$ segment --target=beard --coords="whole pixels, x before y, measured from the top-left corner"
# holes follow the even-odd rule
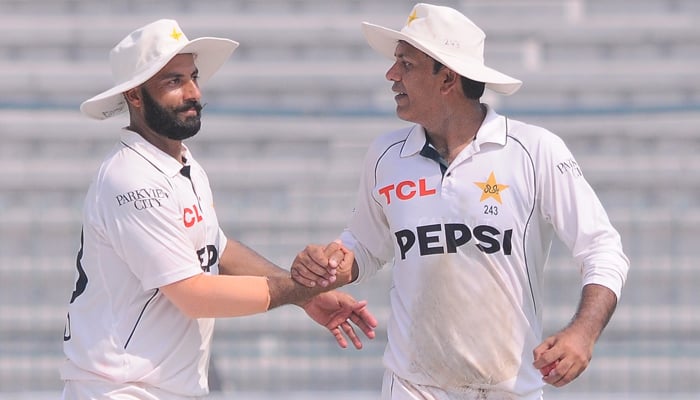
[[[145,88],[141,88],[141,92],[143,100],[145,121],[149,128],[155,132],[170,139],[177,140],[183,140],[191,137],[197,134],[201,126],[201,111],[203,107],[197,100],[186,101],[182,106],[172,109],[168,109],[158,104]],[[178,113],[190,110],[191,109],[196,109],[196,116],[188,117],[182,122],[178,117]]]

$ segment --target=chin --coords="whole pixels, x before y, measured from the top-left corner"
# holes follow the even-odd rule
[[[396,112],[397,117],[403,120],[411,122],[415,122],[410,118],[410,115],[404,111],[403,111],[397,107]]]

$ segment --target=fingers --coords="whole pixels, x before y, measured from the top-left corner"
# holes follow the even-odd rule
[[[329,329],[335,338],[338,344],[341,348],[347,348],[347,342],[341,331],[340,326],[337,326],[337,327]]]
[[[327,263],[328,269],[332,269],[335,270],[342,261],[345,256],[344,248],[341,245],[339,241],[335,241],[328,244],[324,250],[324,254],[327,258]]]
[[[547,383],[556,387],[561,387],[571,382],[579,376],[587,367],[590,361],[576,352],[567,352],[561,359],[554,362],[554,366],[547,375],[543,376],[543,380]]]
[[[319,285],[326,287],[335,280],[335,268],[329,268],[329,258],[326,252],[336,258],[333,262],[337,264],[337,259],[343,260],[342,250],[341,255],[337,255],[339,244],[336,243],[333,249],[316,245],[307,245],[304,250],[298,253],[291,266],[291,275],[294,280],[303,285],[309,287],[313,287]]]
[[[342,260],[343,256],[342,255],[338,256],[334,254],[338,251],[338,244],[335,244],[332,248],[329,246],[324,247],[317,245],[308,245],[305,249],[303,253],[306,257],[303,259],[306,261],[305,265],[317,276],[326,277],[330,276],[328,270],[336,267],[329,267],[330,256],[333,256]]]
[[[360,338],[359,338],[351,324],[347,321],[344,321],[334,328],[329,329],[336,339],[336,340],[341,348],[347,348],[348,344],[345,335],[352,342],[354,347],[359,350],[363,348],[363,344]]]
[[[585,347],[578,342],[575,337],[570,334],[561,332],[556,335],[547,338],[543,343],[533,350],[534,361],[533,366],[541,371],[543,377],[543,381],[556,387],[560,387],[569,383],[575,379],[587,368],[590,358],[587,354]]]
[[[339,292],[335,292],[342,311],[336,313],[334,317],[329,322],[327,326],[336,339],[339,345],[343,348],[347,348],[347,342],[346,337],[350,340],[355,348],[359,350],[363,348],[363,344],[352,325],[353,324],[359,328],[365,335],[368,339],[374,339],[376,335],[374,329],[378,324],[376,319],[372,313],[367,309],[367,300],[357,301],[347,293]]]
[[[334,241],[327,245],[323,251],[325,258],[317,257],[313,258],[316,266],[322,268],[322,272],[316,268],[313,272],[320,278],[314,279],[324,287],[335,282],[340,275],[343,284],[349,283],[352,279],[352,271],[354,260],[354,254],[340,243],[340,241]]]
[[[571,363],[572,360],[565,358],[565,359],[555,362],[554,367],[543,379],[545,382],[556,387],[561,387],[571,382],[581,374],[585,368],[585,366],[578,364]]]
[[[561,355],[558,350],[554,348],[557,342],[556,336],[551,336],[547,338],[538,346],[533,351],[533,357],[534,359],[533,366],[539,370],[542,375],[545,382],[549,383],[559,379],[561,377],[557,374],[561,367],[557,369],[559,362],[559,358]]]
[[[330,275],[331,282],[335,282],[337,273],[342,273],[342,278],[346,278],[351,279],[354,259],[354,255],[351,251],[344,247],[342,245],[340,241],[336,241],[329,244],[326,249],[326,253],[328,256],[328,272]]]
[[[309,276],[308,270],[301,270],[293,267],[291,270],[291,275],[294,280],[302,285],[309,287],[315,287],[317,283],[316,280],[316,276]]]
[[[366,337],[370,339],[375,338],[376,334],[374,330],[377,327],[378,323],[376,319],[372,313],[368,310],[366,306],[367,302],[365,301],[355,303],[354,308],[355,308],[349,318],[354,324],[362,330]]]
[[[538,369],[542,368],[556,360],[553,354],[549,354],[545,355],[554,345],[556,340],[554,336],[550,336],[543,341],[540,345],[536,347],[533,351],[534,366]]]
[[[554,361],[556,362],[553,362],[544,367],[540,368],[539,370],[544,378],[548,377],[548,376],[555,368],[558,364],[558,361]]]
[[[356,349],[362,349],[363,346],[361,341],[357,335],[356,334],[353,327],[347,321],[343,323],[342,322],[341,327]]]
[[[339,251],[343,253],[342,261],[340,261],[337,270],[333,272],[337,272],[339,283],[346,284],[352,282],[354,277],[353,275],[354,261],[355,261],[353,252],[343,247]]]

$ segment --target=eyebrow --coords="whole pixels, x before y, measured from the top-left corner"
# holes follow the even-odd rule
[[[412,50],[410,49],[403,48],[405,49],[395,50],[394,55],[395,58],[400,58],[404,59],[408,58],[410,60],[415,60],[417,55],[413,54],[407,54],[407,50],[408,51]]]
[[[176,72],[166,72],[159,78],[163,79],[172,78],[177,78],[185,76],[187,76],[187,74]],[[189,76],[195,76],[199,74],[199,72],[198,68],[195,68]]]

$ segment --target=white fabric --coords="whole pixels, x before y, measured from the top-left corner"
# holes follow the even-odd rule
[[[542,300],[543,274],[554,233],[571,249],[585,284],[595,283],[611,288],[619,298],[628,268],[628,260],[623,252],[619,235],[609,221],[604,209],[562,140],[545,129],[504,118],[490,108],[475,141],[464,149],[448,167],[443,178],[438,162],[419,154],[427,141],[423,128],[417,125],[383,135],[372,143],[366,156],[357,203],[346,230],[341,236],[344,244],[353,250],[360,269],[359,283],[366,280],[385,264],[392,262],[391,315],[388,325],[388,343],[384,358],[385,365],[397,375],[413,384],[433,386],[455,392],[477,388],[505,390],[526,399],[541,395],[542,377],[532,365],[532,351],[542,340]]]
[[[542,395],[535,393],[525,398],[520,398],[511,393],[496,390],[480,389],[472,389],[459,392],[449,392],[438,387],[414,384],[395,375],[390,370],[386,370],[383,377],[381,400],[542,400]]]
[[[136,383],[128,384],[114,384],[102,381],[66,381],[62,393],[61,400],[163,400],[200,400],[206,397],[202,397],[180,396],[151,387]]]
[[[218,255],[223,252],[227,238],[219,228],[207,175],[187,150],[184,155],[190,168],[191,181],[180,173],[182,166],[178,161],[154,147],[134,132],[124,130],[118,143],[102,164],[87,193],[83,214],[83,241],[77,260],[78,270],[85,273],[77,275],[75,297],[69,306],[64,345],[67,360],[60,370],[63,380],[96,380],[114,383],[140,383],[180,395],[199,396],[208,393],[207,371],[214,319],[190,319],[179,311],[157,288],[206,271],[218,274]]]
[[[504,95],[511,95],[523,85],[521,81],[486,66],[484,62],[484,46],[486,35],[478,26],[458,11],[449,7],[418,3],[413,8],[403,28],[398,31],[367,22],[363,22],[362,31],[369,45],[375,50],[388,58],[393,59],[397,41],[405,41],[443,64],[460,75],[479,82],[484,82],[487,88]]]

